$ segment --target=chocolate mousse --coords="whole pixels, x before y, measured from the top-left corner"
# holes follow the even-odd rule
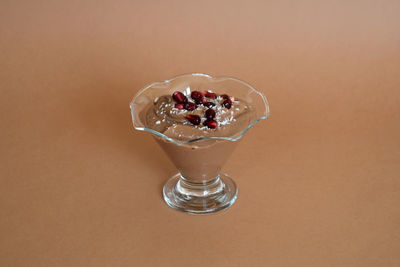
[[[204,92],[194,91],[185,94],[181,92],[177,91],[170,95],[164,95],[157,97],[154,101],[145,111],[145,121],[146,127],[159,132],[179,142],[183,143],[179,145],[159,137],[155,138],[170,157],[184,178],[192,182],[201,182],[218,177],[220,169],[219,169],[236,146],[236,142],[218,138],[219,137],[231,137],[243,131],[250,124],[255,120],[255,113],[250,104],[245,101],[226,94],[219,95],[209,90]]]
[[[147,109],[145,122],[147,127],[162,133],[174,139],[181,141],[187,141],[204,137],[228,137],[244,129],[255,119],[252,107],[246,102],[242,100],[226,94],[218,95],[210,91],[202,92],[196,91],[192,91],[189,97],[181,92],[175,92],[171,95],[164,95],[155,99],[153,104]]]

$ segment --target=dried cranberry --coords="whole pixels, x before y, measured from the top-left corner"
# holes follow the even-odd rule
[[[212,102],[205,102],[204,105],[205,106],[209,108],[213,107],[216,105]]]
[[[205,95],[205,97],[213,99],[216,99],[217,97],[218,96],[214,93],[209,91],[206,91],[204,95]]]
[[[212,129],[216,129],[218,127],[218,123],[214,120],[209,120],[207,123],[207,127]]]
[[[188,121],[194,125],[199,125],[201,121],[200,117],[197,115],[188,115],[186,118]]]
[[[209,108],[211,109],[207,109],[205,113],[205,117],[209,120],[211,120],[215,117],[216,113],[213,109]]]
[[[184,107],[184,105],[180,103],[176,103],[178,104],[175,104],[175,108],[179,109],[183,109]]]
[[[197,105],[196,104],[191,102],[189,102],[185,103],[185,106],[184,106],[186,110],[191,111],[195,110],[197,107]]]
[[[181,92],[177,91],[173,93],[172,96],[175,101],[179,103],[186,103],[187,101],[187,97]]]
[[[232,105],[232,101],[229,99],[225,99],[222,104],[225,108],[230,109]]]

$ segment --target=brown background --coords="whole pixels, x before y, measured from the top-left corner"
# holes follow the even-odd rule
[[[310,266],[400,266],[400,1],[149,1],[0,1],[0,266]],[[259,124],[249,132],[225,168],[239,185],[239,200],[227,211],[213,215],[197,216],[176,212],[164,204],[161,195],[162,185],[176,170],[149,135],[134,131],[131,124],[128,103],[138,90],[150,82],[189,72],[234,76],[249,82],[267,95],[271,106],[271,118]]]

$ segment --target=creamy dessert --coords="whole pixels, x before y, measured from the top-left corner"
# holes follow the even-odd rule
[[[203,182],[218,177],[220,168],[227,159],[226,155],[230,155],[237,143],[228,140],[214,139],[204,139],[204,137],[229,137],[242,131],[255,119],[255,113],[250,104],[245,101],[226,94],[218,95],[211,91],[202,92],[198,91],[192,91],[186,95],[181,92],[177,91],[170,95],[164,95],[157,97],[154,101],[144,112],[146,127],[162,133],[171,138],[178,141],[194,141],[184,145],[178,145],[160,138],[156,138],[160,145],[170,157],[184,178],[192,182]]]
[[[176,140],[185,141],[191,140],[203,137],[220,136],[230,136],[238,132],[238,129],[247,127],[254,117],[251,106],[244,101],[225,94],[219,96],[212,92],[208,91],[204,93],[197,91],[192,91],[189,97],[180,92],[175,92],[172,96],[164,95],[159,97],[154,100],[154,105],[147,110],[146,117],[146,123],[148,127],[164,134]]]

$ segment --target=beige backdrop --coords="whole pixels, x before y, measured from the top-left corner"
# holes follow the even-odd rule
[[[169,1],[6,1],[0,4],[0,266],[244,266],[400,266],[400,1]],[[176,170],[149,135],[134,131],[131,124],[128,103],[138,90],[150,82],[189,72],[234,76],[249,82],[267,95],[271,106],[271,118],[259,124],[249,132],[225,168],[239,185],[239,199],[229,210],[214,215],[196,216],[177,212],[164,205],[161,193],[163,184]]]

